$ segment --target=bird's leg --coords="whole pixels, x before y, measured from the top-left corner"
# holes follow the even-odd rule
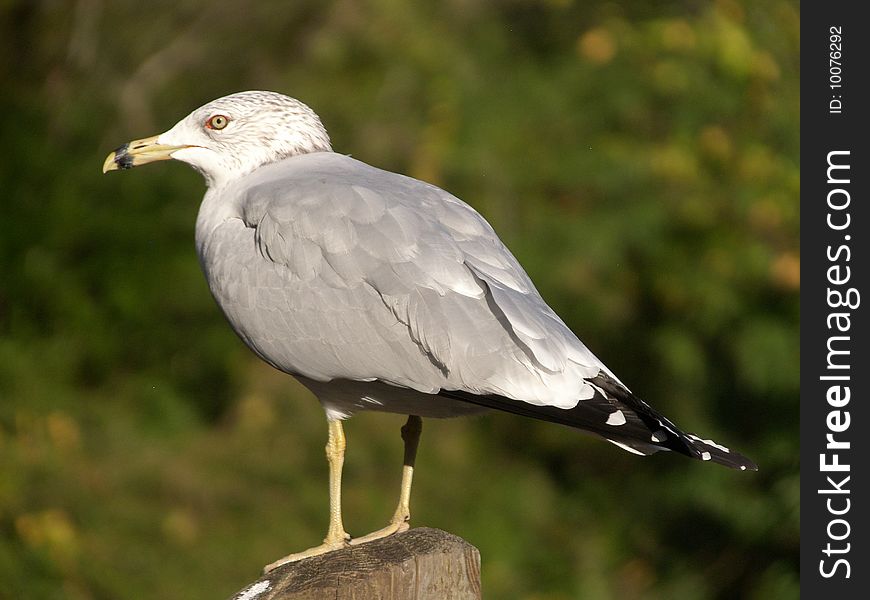
[[[324,545],[345,546],[350,537],[345,531],[343,526],[341,508],[341,486],[342,471],[346,446],[346,442],[341,420],[337,419],[329,419],[329,433],[326,451],[329,469],[330,523]]]
[[[356,545],[379,539],[398,532],[404,531],[409,528],[410,512],[410,497],[416,454],[422,429],[422,421],[420,417],[412,415],[408,417],[406,424],[401,428],[401,433],[404,444],[404,461],[398,506],[389,524],[385,527],[362,537],[353,539],[350,544]]]
[[[406,529],[410,518],[410,497],[416,456],[422,429],[422,419],[418,416],[411,415],[401,430],[401,434],[404,444],[404,452],[403,469],[399,502],[391,522],[404,524]]]
[[[345,532],[342,521],[341,508],[341,479],[346,443],[341,420],[337,419],[328,419],[329,430],[326,454],[329,466],[329,481],[330,519],[328,531],[323,544],[298,553],[288,555],[264,567],[264,574],[283,564],[326,553],[347,546],[350,536]]]

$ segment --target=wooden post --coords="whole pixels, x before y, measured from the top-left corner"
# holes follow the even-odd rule
[[[232,600],[317,600],[327,598],[337,600],[481,600],[479,551],[461,538],[440,530],[428,528],[417,528],[358,546],[354,546],[281,566],[252,583],[234,596]]]

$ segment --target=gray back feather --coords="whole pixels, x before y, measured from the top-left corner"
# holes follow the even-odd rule
[[[483,218],[467,204],[435,186],[375,168],[345,156],[326,152],[295,156],[261,168],[205,199],[199,219],[212,225],[197,228],[199,253],[212,291],[236,332],[263,358],[281,370],[319,381],[342,379],[385,382],[430,393],[443,389],[502,395],[534,404],[570,407],[596,391],[586,380],[607,369],[543,301],[526,273]]]

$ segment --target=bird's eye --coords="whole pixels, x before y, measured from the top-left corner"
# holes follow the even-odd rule
[[[222,115],[214,115],[209,118],[205,123],[205,127],[215,130],[221,130],[225,128],[228,124],[230,120],[228,116]]]

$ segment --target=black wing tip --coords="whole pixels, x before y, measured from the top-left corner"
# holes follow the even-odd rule
[[[758,467],[756,463],[743,455],[711,440],[704,440],[692,434],[687,434],[685,437],[691,451],[688,455],[702,461],[716,463],[734,469],[742,471],[758,471]]]
[[[736,470],[745,471],[752,471],[756,472],[759,470],[756,463],[742,455],[733,452],[726,456],[719,456],[711,457],[710,461]]]
[[[601,406],[594,407],[590,400],[581,400],[574,408],[564,409],[548,406],[538,406],[496,395],[477,394],[462,390],[440,390],[442,396],[537,419],[553,422],[587,431],[608,440],[626,450],[637,454],[648,455],[660,450],[670,450],[704,462],[712,462],[743,471],[758,471],[757,465],[741,454],[711,440],[705,440],[695,435],[685,433],[670,421],[605,373],[600,372],[597,377],[585,379],[597,388],[595,396],[608,411],[601,413]],[[631,423],[626,423],[624,412],[622,422],[612,424],[605,418],[617,407],[634,415]]]
[[[713,462],[734,469],[744,471],[758,471],[758,465],[741,454],[711,440],[706,440],[692,434],[686,434],[671,422],[606,374],[600,373],[594,378],[586,379],[606,393],[626,403],[639,414],[653,431],[652,440],[661,448],[666,448],[705,462]],[[660,427],[656,431],[656,424]],[[659,435],[662,439],[656,439]]]

